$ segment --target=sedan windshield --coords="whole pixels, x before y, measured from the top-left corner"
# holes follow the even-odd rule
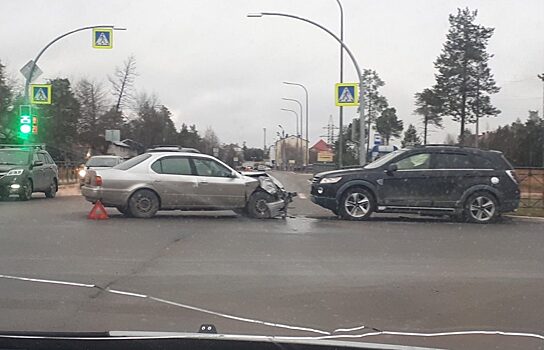
[[[92,158],[88,160],[86,166],[91,167],[112,167],[118,164],[118,158],[109,158],[99,157],[101,158],[95,157],[97,158]]]
[[[367,169],[375,169],[380,167],[388,162],[395,157],[405,152],[407,150],[397,150],[382,157],[371,163],[366,165],[364,168]]]
[[[29,155],[29,151],[19,150],[0,150],[0,165],[24,165],[28,163]]]

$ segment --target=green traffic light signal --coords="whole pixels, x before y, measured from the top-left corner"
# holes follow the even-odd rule
[[[27,138],[31,132],[32,130],[32,119],[31,117],[32,113],[32,109],[30,105],[21,105],[19,111],[20,111],[19,116],[19,125],[20,137],[23,138]]]

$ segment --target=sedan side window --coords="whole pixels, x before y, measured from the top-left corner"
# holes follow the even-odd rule
[[[211,159],[193,158],[193,163],[194,163],[197,175],[201,176],[220,177],[231,177],[231,171],[222,165],[215,161]]]
[[[398,170],[426,169],[430,169],[430,165],[431,153],[421,153],[419,154],[412,155],[402,159],[396,163],[398,167]]]
[[[182,175],[192,175],[192,172],[189,160],[187,158],[177,157],[169,157],[167,158],[163,158],[153,163],[151,167],[153,171],[161,174]]]

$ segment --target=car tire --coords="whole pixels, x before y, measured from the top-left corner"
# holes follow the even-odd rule
[[[115,208],[118,210],[116,211],[118,211],[122,214],[127,217],[131,217],[131,213],[129,209],[127,207],[123,207],[119,206]]]
[[[22,187],[19,193],[19,199],[22,201],[27,201],[31,199],[33,191],[33,184],[31,180],[27,180],[25,184]]]
[[[499,210],[498,203],[494,195],[488,192],[476,192],[468,197],[465,203],[465,211],[464,215],[468,222],[483,224],[491,223],[494,222],[499,214]]]
[[[152,190],[143,189],[135,192],[130,198],[128,202],[128,212],[133,216],[139,218],[149,218],[154,216],[158,210],[160,205],[159,201],[159,197]]]
[[[339,207],[339,213],[342,218],[347,220],[358,221],[368,220],[375,208],[375,200],[372,194],[366,189],[359,187],[355,187],[347,190],[342,196]]]
[[[266,204],[274,201],[273,196],[263,191],[256,191],[250,196],[247,207],[247,212],[250,217],[260,219],[264,219],[272,217],[270,211]]]
[[[46,198],[53,198],[55,197],[58,190],[58,186],[57,181],[55,178],[52,183],[48,189],[45,193]]]

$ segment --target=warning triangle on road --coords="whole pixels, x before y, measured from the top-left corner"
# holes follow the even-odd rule
[[[34,98],[35,101],[47,101],[48,99],[47,95],[44,90],[46,89],[42,88],[38,88],[36,91]]]
[[[96,202],[88,215],[88,219],[97,220],[101,220],[108,219],[109,217],[107,213],[105,208],[100,201],[100,200],[96,201]]]
[[[339,98],[339,102],[346,103],[350,103],[354,102],[354,97],[350,91],[348,87],[344,87],[341,94]]]
[[[96,45],[99,46],[109,46],[109,40],[105,33],[103,31],[99,36],[97,40],[96,41]]]

